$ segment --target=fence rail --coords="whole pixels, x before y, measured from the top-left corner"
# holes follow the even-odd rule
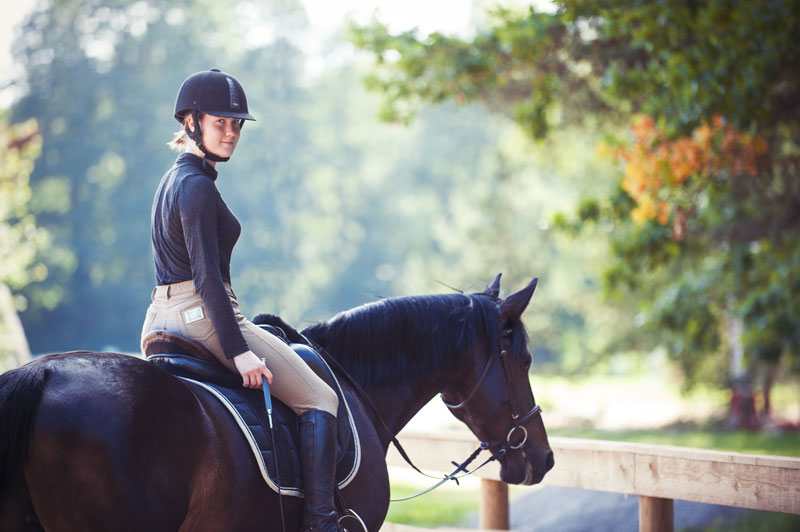
[[[673,499],[787,513],[800,514],[800,458],[737,453],[660,445],[551,437],[550,443],[555,455],[555,465],[542,484],[639,495],[639,531],[673,531]],[[469,455],[478,445],[473,435],[459,432],[425,433],[403,432],[398,438],[418,466],[432,471],[450,471],[450,460],[460,460]],[[475,474],[481,478],[481,506],[480,527],[487,529],[509,529],[508,487],[499,480],[499,466],[492,462]],[[401,457],[392,449],[386,457],[390,466],[406,466]]]

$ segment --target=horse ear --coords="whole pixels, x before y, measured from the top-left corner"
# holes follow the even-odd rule
[[[487,288],[484,292],[485,295],[495,298],[499,298],[500,288],[500,279],[503,273],[498,273],[494,280],[492,282]]]
[[[500,314],[503,319],[519,319],[526,308],[536,288],[538,282],[538,278],[534,278],[526,287],[511,295],[501,302],[500,307]]]

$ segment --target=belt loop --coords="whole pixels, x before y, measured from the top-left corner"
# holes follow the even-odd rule
[[[166,299],[169,299],[170,295],[170,290],[172,285],[170,284],[168,284],[166,288]]]

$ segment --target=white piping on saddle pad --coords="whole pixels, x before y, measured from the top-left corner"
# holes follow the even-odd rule
[[[359,435],[354,418],[350,409],[349,404],[345,395],[334,372],[323,357],[318,355],[319,360],[327,367],[329,373],[333,378],[333,380],[338,390],[338,396],[342,398],[348,418],[348,421],[353,439],[354,451],[354,455],[353,466],[348,474],[338,485],[341,490],[348,485],[354,478],[360,467],[361,451]]]
[[[254,455],[260,470],[262,477],[270,488],[277,493],[285,495],[303,498],[304,494],[301,490],[284,487],[278,487],[269,476],[262,455],[248,426],[234,406],[226,397],[214,388],[202,382],[183,377],[178,378],[193,383],[208,391],[221,402],[232,415],[243,434]],[[353,467],[346,477],[338,485],[340,489],[346,487],[354,478],[360,466],[361,451],[359,438],[351,411],[343,393],[341,395],[344,401],[349,423],[353,436],[354,450],[355,454]],[[342,391],[337,380],[336,385]]]

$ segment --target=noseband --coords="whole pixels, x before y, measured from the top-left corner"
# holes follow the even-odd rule
[[[481,387],[491,368],[495,358],[499,358],[502,365],[506,388],[510,390],[511,396],[511,426],[504,439],[498,439],[485,442],[481,442],[481,447],[485,449],[493,445],[504,444],[498,453],[503,454],[507,448],[514,449],[519,449],[526,443],[528,435],[524,423],[536,414],[541,414],[541,407],[534,402],[534,406],[523,415],[519,415],[519,402],[509,374],[507,359],[511,342],[510,338],[513,333],[512,329],[505,329],[499,340],[499,348],[497,357],[490,355],[474,387],[464,400],[457,404],[448,402],[441,394],[444,403],[449,409],[454,410],[464,407],[475,395]],[[511,443],[513,434],[518,431],[522,431],[522,440],[516,444]]]

